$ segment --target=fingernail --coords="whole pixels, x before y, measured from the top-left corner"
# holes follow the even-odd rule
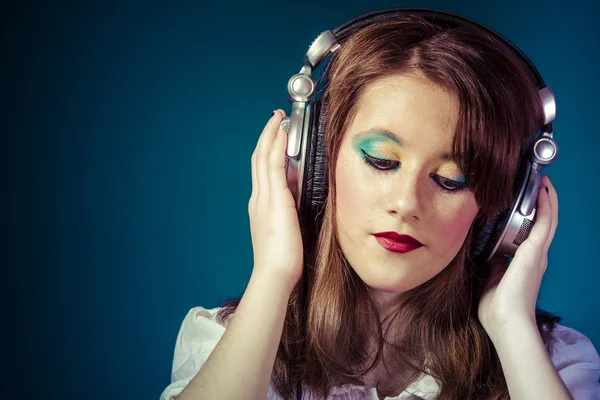
[[[272,118],[276,111],[273,111],[270,117],[271,118]]]
[[[549,193],[548,187],[545,186],[544,188],[545,188],[546,193]]]

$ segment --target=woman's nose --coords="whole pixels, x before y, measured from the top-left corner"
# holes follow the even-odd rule
[[[427,196],[425,189],[426,182],[425,180],[429,178],[424,174],[415,170],[411,171],[410,169],[404,168],[396,177],[397,179],[392,188],[390,199],[390,211],[407,221],[415,219],[421,219],[423,215],[424,202]]]

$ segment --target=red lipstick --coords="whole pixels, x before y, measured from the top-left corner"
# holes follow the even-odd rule
[[[398,232],[382,232],[374,234],[375,237],[379,244],[383,246],[386,250],[394,252],[402,253],[406,253],[416,249],[424,245],[409,235],[405,235],[397,233]]]

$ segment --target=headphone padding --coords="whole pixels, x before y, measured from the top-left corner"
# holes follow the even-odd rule
[[[309,136],[307,140],[306,158],[303,193],[303,208],[301,214],[302,226],[316,235],[320,229],[322,217],[322,209],[328,194],[328,177],[324,145],[325,139],[326,109],[323,107],[320,99],[310,105],[311,111]]]
[[[512,208],[512,206],[495,217],[490,223],[483,227],[473,242],[471,249],[471,253],[479,263],[484,263],[492,252],[504,229],[509,222],[509,214]],[[528,164],[528,159],[522,154],[519,161],[519,165],[515,179],[513,190],[513,206],[524,182]]]

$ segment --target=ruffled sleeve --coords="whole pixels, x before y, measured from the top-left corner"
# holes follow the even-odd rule
[[[171,383],[163,392],[160,397],[160,400],[171,400],[180,394],[197,373],[208,358],[225,332],[226,326],[219,324],[216,320],[216,315],[218,308],[210,309],[206,309],[202,307],[194,307],[188,312],[183,321],[176,340],[172,368]]]
[[[195,376],[206,361],[222,337],[228,325],[229,319],[222,324],[215,319],[220,308],[206,309],[199,306],[191,309],[184,318],[176,340],[172,367],[171,382],[164,390],[160,396],[160,400],[171,400],[178,396]],[[271,381],[267,394],[267,400],[281,400]]]
[[[583,334],[571,328],[557,324],[553,333],[554,341],[551,354],[553,363],[574,400],[600,400],[600,383],[598,383],[600,375],[600,356],[591,341]]]

